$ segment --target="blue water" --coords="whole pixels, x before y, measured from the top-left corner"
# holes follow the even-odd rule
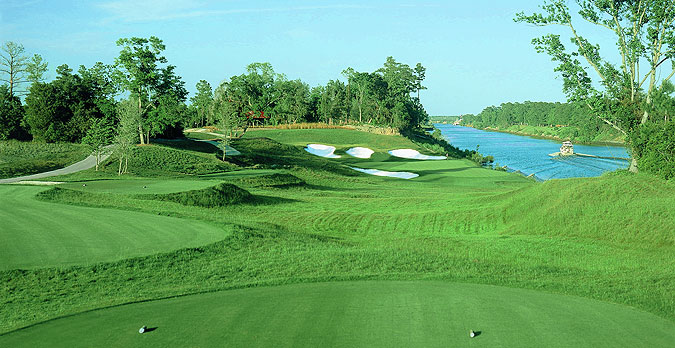
[[[435,124],[445,138],[453,145],[462,149],[476,150],[477,145],[479,145],[478,151],[484,155],[492,155],[497,163],[501,166],[505,165],[512,171],[519,171],[526,175],[534,174],[538,179],[543,180],[578,177],[592,177],[599,176],[605,172],[628,167],[629,161],[622,160],[587,158],[575,156],[567,157],[551,157],[547,155],[559,151],[562,142],[517,135],[480,130],[467,127],[439,124]],[[629,155],[624,147],[616,146],[594,146],[574,144],[574,152],[606,157],[628,158]]]

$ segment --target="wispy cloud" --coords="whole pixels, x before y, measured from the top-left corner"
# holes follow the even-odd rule
[[[351,9],[357,9],[370,8],[369,6],[340,4],[317,6],[302,6],[280,7],[224,9],[219,9],[209,8],[205,2],[194,0],[154,0],[141,2],[136,0],[119,0],[100,4],[99,8],[109,12],[112,17],[111,20],[120,20],[126,22],[149,22],[188,18],[215,16],[223,16],[235,14],[254,13],[291,12],[318,10]]]
[[[5,8],[20,8],[29,7],[38,4],[42,2],[42,0],[29,0],[31,1],[23,0],[3,0],[3,1],[0,5],[0,9]]]

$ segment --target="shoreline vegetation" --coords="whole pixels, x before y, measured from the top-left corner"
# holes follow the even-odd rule
[[[586,141],[564,137],[557,136],[553,134],[556,130],[556,127],[517,125],[511,126],[505,129],[497,127],[477,127],[471,124],[460,124],[463,126],[487,131],[491,131],[516,135],[533,137],[533,138],[559,141],[561,142],[569,140],[576,144],[596,146],[617,146],[626,147],[625,141],[614,138],[599,140]]]
[[[437,121],[467,126],[478,129],[503,132],[507,133],[537,137],[559,141],[571,141],[578,144],[593,145],[611,145],[628,146],[626,136],[591,114],[589,110],[578,103],[540,102],[533,102],[527,101],[522,103],[503,103],[498,106],[489,106],[476,115],[470,114],[455,116],[430,116],[431,121]]]

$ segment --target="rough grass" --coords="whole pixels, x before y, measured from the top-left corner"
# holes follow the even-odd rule
[[[530,187],[515,194],[505,207],[503,216],[504,222],[508,224],[511,233],[590,238],[620,244],[635,244],[647,248],[674,247],[675,243],[675,208],[675,186],[648,174],[635,175],[622,171],[597,178],[554,180]]]
[[[194,175],[198,175],[219,172],[228,171],[236,169],[235,165],[219,160],[215,154],[207,152],[214,146],[205,143],[195,142],[179,142],[163,143],[160,145],[147,145],[135,147],[128,163],[128,171],[132,174],[138,176]],[[111,158],[105,165],[104,171],[108,173],[117,173],[118,167],[118,163],[115,158]]]
[[[232,184],[226,183],[222,183],[215,186],[202,189],[165,194],[140,195],[139,198],[174,202],[189,206],[194,206],[210,208],[219,207],[251,201],[253,197],[249,192]]]
[[[252,176],[246,176],[235,179],[236,182],[249,187],[268,187],[283,188],[304,186],[306,182],[294,175],[286,173],[273,173],[271,174],[264,174]]]
[[[58,169],[74,163],[84,159],[89,155],[90,151],[85,145],[65,143],[54,143],[24,142],[13,140],[8,141],[0,141],[0,179],[28,175]]]

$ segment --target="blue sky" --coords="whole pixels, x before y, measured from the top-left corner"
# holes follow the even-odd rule
[[[157,35],[166,45],[165,57],[173,64],[191,92],[199,79],[206,79],[214,87],[226,78],[243,73],[246,65],[252,62],[270,62],[277,71],[292,79],[300,78],[312,87],[340,77],[341,71],[347,67],[370,72],[382,66],[388,55],[413,67],[418,61],[427,68],[425,84],[429,89],[421,92],[422,101],[430,115],[453,115],[479,112],[485,107],[511,101],[564,101],[560,80],[553,71],[554,65],[546,55],[536,53],[529,41],[544,33],[542,29],[512,22],[515,13],[523,10],[528,13],[537,10],[538,0],[410,1],[290,1],[126,0],[102,1],[20,0],[1,0],[0,5],[0,42],[13,41],[23,44],[28,54],[39,53],[49,62],[49,78],[53,78],[55,67],[65,63],[76,69],[80,65],[90,66],[97,62],[112,63],[120,51],[114,42],[120,37]]]

